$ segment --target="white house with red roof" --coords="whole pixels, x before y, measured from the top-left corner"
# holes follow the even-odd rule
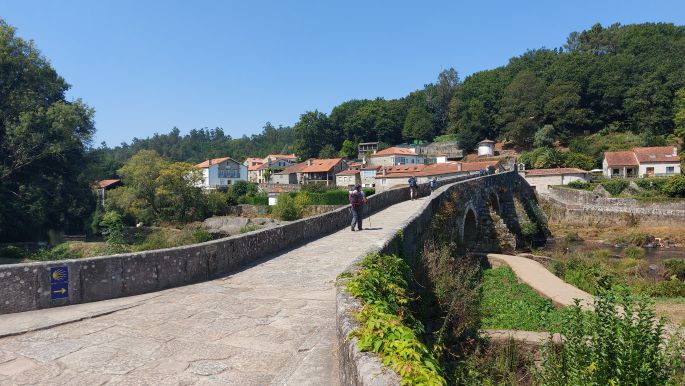
[[[302,183],[306,184],[311,183],[320,183],[328,185],[334,185],[336,182],[336,174],[347,169],[347,162],[342,158],[335,158],[333,159],[310,159],[306,161],[304,167],[299,172],[302,177]]]
[[[197,186],[207,190],[216,189],[226,189],[237,181],[247,181],[248,175],[246,166],[241,164],[229,157],[223,157],[206,160],[194,166],[202,170],[203,180]]]
[[[669,176],[681,174],[681,160],[678,155],[676,147],[666,146],[660,147],[639,147],[627,151],[605,152],[603,163],[603,173],[606,178],[624,178]]]
[[[402,165],[423,164],[425,161],[425,157],[417,153],[415,149],[411,148],[395,147],[391,147],[386,149],[378,151],[373,154],[366,154],[367,164],[371,166],[393,166]]]
[[[297,156],[294,154],[270,154],[263,158],[249,157],[242,163],[248,168],[248,179],[250,182],[261,183],[267,182],[267,170],[271,170],[275,169],[279,171],[297,163]]]
[[[549,169],[541,169],[521,170],[519,173],[537,192],[548,193],[548,187],[558,185],[566,185],[574,181],[583,181],[587,182],[590,180],[588,171],[576,168],[551,168]]]

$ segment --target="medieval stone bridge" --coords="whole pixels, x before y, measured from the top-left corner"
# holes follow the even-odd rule
[[[0,384],[143,384],[328,385],[355,383],[360,379],[349,372],[360,370],[347,363],[354,348],[342,347],[336,329],[336,277],[366,253],[388,249],[403,229],[403,243],[416,246],[421,241],[421,233],[436,211],[447,204],[453,208],[449,221],[451,236],[463,250],[503,251],[523,241],[521,218],[538,216],[534,193],[516,172],[452,181],[431,195],[415,201],[406,201],[409,192],[402,188],[372,196],[369,207],[373,213],[363,232],[350,232],[346,225],[348,217],[345,209],[294,222],[285,226],[201,244],[159,251],[57,262],[0,266],[0,314]],[[545,237],[545,228],[540,226],[535,237]],[[51,294],[53,288],[65,289],[56,297]],[[56,280],[54,271],[63,272]]]

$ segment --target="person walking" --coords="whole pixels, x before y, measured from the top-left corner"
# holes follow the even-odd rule
[[[408,181],[409,186],[410,190],[410,199],[414,201],[417,197],[417,182],[415,176],[411,176]]]
[[[351,231],[355,231],[355,226],[356,224],[359,231],[363,230],[362,223],[362,213],[363,205],[367,203],[367,199],[364,192],[361,189],[361,185],[356,185],[353,190],[349,192],[349,201],[351,206],[350,210],[352,215],[351,227]]]
[[[432,195],[434,190],[436,189],[437,185],[437,177],[434,176],[429,182],[430,190],[431,195]]]

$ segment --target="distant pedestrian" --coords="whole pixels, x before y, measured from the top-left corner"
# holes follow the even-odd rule
[[[408,181],[409,186],[410,190],[410,199],[414,201],[417,197],[417,181],[415,177],[416,176],[411,176]]]
[[[431,196],[433,192],[437,187],[437,177],[433,177],[429,182],[430,190]]]
[[[352,215],[351,228],[352,231],[355,231],[355,226],[356,224],[359,231],[363,230],[362,223],[362,213],[363,205],[367,204],[367,199],[364,192],[361,189],[361,185],[356,185],[353,190],[349,192],[349,201],[351,205],[350,211]]]

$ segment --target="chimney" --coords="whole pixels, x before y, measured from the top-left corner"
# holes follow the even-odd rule
[[[677,147],[674,146],[673,149],[673,153],[672,151],[673,156],[677,156]]]
[[[311,158],[307,160],[306,163],[307,166],[311,166],[312,164],[312,160]]]

